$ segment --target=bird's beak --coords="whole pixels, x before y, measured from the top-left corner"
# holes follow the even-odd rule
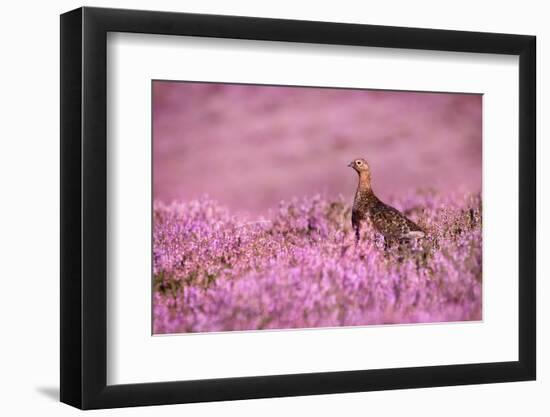
[[[346,166],[348,167],[352,167],[353,166],[353,162],[351,162]]]

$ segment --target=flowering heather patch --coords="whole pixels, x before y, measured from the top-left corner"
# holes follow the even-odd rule
[[[482,309],[482,228],[480,195],[444,196],[430,192],[420,192],[389,202],[426,230],[429,237],[407,244],[395,244],[387,250],[371,230],[364,230],[362,240],[356,245],[350,222],[351,207],[343,201],[328,201],[319,196],[282,202],[267,220],[253,221],[233,215],[209,199],[167,205],[155,202],[153,224],[154,334],[243,330],[351,326],[378,324],[480,320]]]

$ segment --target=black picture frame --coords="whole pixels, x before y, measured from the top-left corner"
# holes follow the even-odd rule
[[[89,409],[290,396],[534,380],[536,376],[536,148],[535,140],[536,74],[536,40],[533,36],[303,21],[244,17],[94,8],[84,7],[61,15],[61,292],[60,318],[61,322],[61,401],[82,409]],[[517,55],[519,59],[519,271],[519,361],[505,362],[282,375],[119,385],[107,386],[107,302],[106,246],[107,242],[107,181],[106,40],[108,32],[122,32],[328,44]]]

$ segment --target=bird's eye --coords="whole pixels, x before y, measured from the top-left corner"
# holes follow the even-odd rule
[[[362,162],[360,161],[356,161],[356,165],[360,166],[361,164],[362,166]]]

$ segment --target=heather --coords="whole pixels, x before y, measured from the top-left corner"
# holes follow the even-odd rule
[[[429,232],[427,237],[413,242],[397,242],[387,248],[374,232],[366,228],[359,243],[355,242],[350,222],[351,208],[348,201],[318,195],[282,202],[263,219],[235,213],[208,198],[169,204],[155,201],[153,216],[153,333],[167,333],[326,327],[405,323],[480,320],[482,309],[482,234],[481,199],[479,194],[460,194],[444,195],[430,191],[419,191],[388,201]]]
[[[189,201],[201,198],[205,192],[232,211],[244,210],[255,215],[262,215],[277,206],[279,201],[322,192],[331,200],[341,195],[353,197],[358,178],[346,167],[353,158],[366,158],[373,172],[373,186],[378,196],[385,200],[421,187],[446,191],[460,189],[476,192],[481,191],[482,169],[482,95],[470,94],[316,88],[159,81],[153,81],[153,199],[167,201]]]

